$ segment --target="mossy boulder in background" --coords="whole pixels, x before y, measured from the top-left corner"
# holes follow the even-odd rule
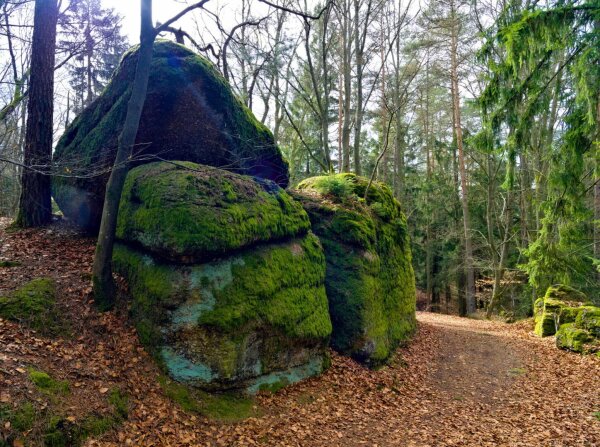
[[[307,215],[283,190],[273,183],[189,163],[183,168],[160,163],[136,168],[129,173],[121,203],[118,226],[120,243],[115,247],[113,262],[115,270],[127,280],[132,297],[131,312],[141,340],[156,357],[171,377],[179,382],[211,390],[243,389],[253,393],[261,388],[290,383],[320,373],[327,363],[327,348],[331,331],[325,288],[325,259],[319,240],[310,232]]]
[[[571,287],[564,285],[556,285],[548,288],[544,297],[540,298],[534,303],[535,321],[535,333],[542,337],[553,335],[562,324],[571,323],[575,321],[582,307],[589,302],[585,294]]]
[[[191,161],[271,180],[284,187],[288,185],[288,168],[270,132],[235,95],[228,84],[209,61],[181,45],[168,41],[155,42],[147,95],[138,131],[133,155],[135,164],[157,161],[155,155],[162,159]],[[97,231],[100,221],[105,189],[109,174],[107,170],[114,163],[118,136],[122,129],[138,56],[137,47],[133,47],[125,56],[104,92],[69,125],[56,147],[54,158],[64,174],[77,177],[54,177],[53,182],[53,195],[65,216],[89,231]]]
[[[584,352],[586,343],[590,342],[592,338],[588,331],[577,327],[574,323],[567,323],[562,325],[561,325],[556,334],[556,343],[558,347],[580,353]]]
[[[399,204],[388,187],[375,181],[371,186],[366,199],[363,201],[368,181],[351,173],[330,176],[310,178],[301,182],[293,196],[301,201],[311,220],[313,232],[319,237],[324,248],[327,266],[326,283],[327,294],[333,327],[332,347],[338,351],[373,366],[381,365],[392,355],[398,345],[412,334],[416,327],[415,310],[415,280],[411,260],[411,253],[406,221]]]

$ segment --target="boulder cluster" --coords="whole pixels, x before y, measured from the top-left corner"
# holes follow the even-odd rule
[[[130,314],[142,342],[173,380],[210,390],[242,389],[250,392],[277,387],[321,373],[329,364],[329,346],[370,366],[383,365],[415,328],[415,283],[405,217],[388,187],[347,173],[304,180],[294,192],[284,190],[288,183],[288,167],[268,130],[244,106],[209,62],[182,46],[166,41],[156,42],[148,98],[143,112],[136,153],[121,197],[113,262],[114,270],[125,279],[131,297]],[[137,52],[128,52],[105,92],[68,127],[56,150],[57,158],[68,172],[111,163],[132,81]],[[107,176],[57,177],[54,181],[54,197],[66,216],[90,232],[98,228]]]
[[[600,351],[600,307],[593,306],[586,296],[581,292],[565,285],[556,285],[548,288],[544,297],[537,299],[534,305],[535,313],[535,333],[542,337],[556,335],[556,343],[559,348],[581,353]]]

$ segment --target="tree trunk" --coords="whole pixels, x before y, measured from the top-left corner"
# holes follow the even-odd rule
[[[354,170],[357,175],[361,175],[361,168],[360,151],[363,110],[363,90],[362,85],[363,63],[363,58],[361,40],[359,13],[360,13],[360,4],[359,0],[354,0],[354,23],[356,70],[357,74],[356,79],[356,100],[355,109],[354,132],[354,145],[353,149],[354,155]]]
[[[350,172],[350,145],[351,105],[351,87],[352,83],[351,62],[350,64],[352,46],[350,16],[350,8],[347,0],[345,0],[342,20],[343,44],[343,61],[342,65],[343,83],[343,111],[342,134],[342,172]]]
[[[458,151],[459,167],[461,182],[461,200],[463,215],[464,245],[465,253],[466,287],[465,294],[466,306],[465,310],[467,314],[473,313],[476,309],[474,264],[472,242],[470,219],[470,215],[468,205],[468,188],[466,174],[465,161],[461,120],[460,99],[460,94],[458,82],[458,26],[456,12],[453,6],[452,15],[453,22],[452,26],[450,55],[451,59],[451,67],[452,99],[456,142]]]
[[[22,188],[16,225],[23,227],[34,227],[46,224],[51,221],[51,195],[50,176],[33,170],[45,170],[49,169],[52,154],[53,132],[53,94],[56,35],[56,28],[58,16],[57,0],[36,0],[35,4],[31,67],[27,120],[24,153],[24,165],[31,168],[23,169],[22,178]]]
[[[492,296],[486,310],[486,317],[490,318],[494,307],[501,294],[500,290],[506,264],[510,242],[511,227],[513,215],[513,180],[510,178],[506,199],[506,203],[504,211],[504,231],[503,238],[501,243],[500,258],[494,273],[494,281],[492,293]],[[514,157],[510,157],[510,161],[509,172],[514,172],[515,165],[515,161]]]
[[[132,91],[129,101],[123,129],[118,139],[118,147],[115,162],[106,189],[104,205],[92,272],[93,287],[96,304],[102,310],[108,310],[114,305],[115,293],[115,287],[112,275],[112,257],[119,203],[125,180],[129,169],[127,162],[135,141],[146,96],[155,36],[152,24],[152,0],[141,0],[141,15],[142,19],[139,55]]]

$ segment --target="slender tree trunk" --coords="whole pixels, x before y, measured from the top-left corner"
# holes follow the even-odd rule
[[[393,186],[395,197],[403,203],[404,193],[404,150],[403,141],[404,135],[402,121],[402,113],[400,113],[402,99],[400,93],[400,39],[396,39],[396,63],[394,81],[394,87],[396,103],[396,121],[395,125],[396,129],[394,155],[394,173]]]
[[[510,244],[511,226],[513,218],[513,182],[511,178],[509,182],[504,210],[504,229],[503,238],[501,243],[500,258],[494,273],[494,281],[492,293],[492,296],[486,310],[486,317],[490,319],[494,307],[501,294],[501,283],[505,270],[509,246]],[[510,162],[509,171],[514,173],[515,165],[515,161],[514,157],[510,157]]]
[[[458,82],[458,25],[455,11],[453,8],[452,15],[453,22],[451,36],[451,67],[452,99],[456,142],[458,151],[458,157],[461,182],[461,200],[463,215],[464,242],[465,254],[466,286],[465,296],[466,302],[466,309],[467,314],[475,312],[476,308],[474,263],[470,219],[470,215],[468,205],[468,187],[467,183],[461,119],[460,100],[460,94]]]
[[[594,252],[594,256],[596,259],[600,259],[600,179],[598,173],[600,173],[600,166],[596,166],[596,174],[594,177],[595,184],[594,185],[594,228],[593,232]],[[596,141],[600,141],[600,96],[597,103],[596,118]],[[598,281],[600,281],[600,272],[598,272],[596,276]]]
[[[351,65],[350,61],[351,57],[352,39],[351,40],[352,29],[350,17],[350,8],[348,0],[344,0],[344,5],[342,21],[342,27],[343,37],[342,41],[343,45],[342,74],[343,72],[343,112],[342,135],[342,152],[343,156],[342,163],[342,172],[350,172],[350,152],[351,112],[351,93],[352,80]]]
[[[120,198],[129,167],[127,161],[135,141],[146,96],[155,36],[152,24],[152,0],[141,0],[141,31],[140,46],[133,85],[123,129],[118,139],[118,147],[115,162],[106,189],[104,205],[93,266],[92,277],[95,300],[98,307],[103,310],[109,309],[114,305],[115,293],[115,287],[112,275],[112,257]]]
[[[343,147],[342,143],[343,139],[342,137],[343,119],[343,79],[342,70],[340,70],[338,78],[338,171],[339,173],[343,172]]]
[[[52,154],[53,132],[53,92],[57,18],[58,20],[58,8],[56,0],[35,0],[34,23],[30,82],[24,154],[24,164],[29,167],[45,170],[49,169]],[[17,221],[17,225],[23,227],[35,227],[49,223],[51,219],[51,193],[50,176],[27,168],[22,172],[22,186]]]
[[[354,155],[354,170],[357,175],[361,175],[362,172],[361,167],[360,152],[363,110],[363,89],[362,85],[363,63],[363,54],[361,42],[360,23],[359,19],[360,7],[360,0],[354,0],[354,23],[356,70],[357,74],[356,79],[356,100],[355,109],[354,132],[354,145],[353,149]]]

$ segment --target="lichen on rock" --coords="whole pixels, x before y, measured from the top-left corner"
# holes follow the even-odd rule
[[[239,99],[211,62],[181,45],[165,40],[155,41],[147,94],[132,156],[133,165],[152,162],[158,159],[191,161],[271,180],[283,187],[288,185],[288,167],[270,132]],[[99,226],[106,183],[116,154],[117,138],[122,129],[135,72],[139,47],[134,47],[124,55],[118,68],[103,93],[70,124],[56,146],[54,158],[64,176],[53,177],[53,195],[64,214],[78,225],[90,231],[96,231]]]
[[[301,201],[311,220],[313,231],[319,237],[324,248],[327,265],[326,286],[333,327],[332,347],[340,352],[351,356],[372,366],[381,365],[392,355],[398,345],[412,334],[416,326],[415,315],[415,281],[411,261],[411,254],[405,218],[397,201],[388,187],[378,182],[372,184],[364,201],[368,181],[353,174],[339,174],[331,176],[310,178],[301,182],[293,196]]]

